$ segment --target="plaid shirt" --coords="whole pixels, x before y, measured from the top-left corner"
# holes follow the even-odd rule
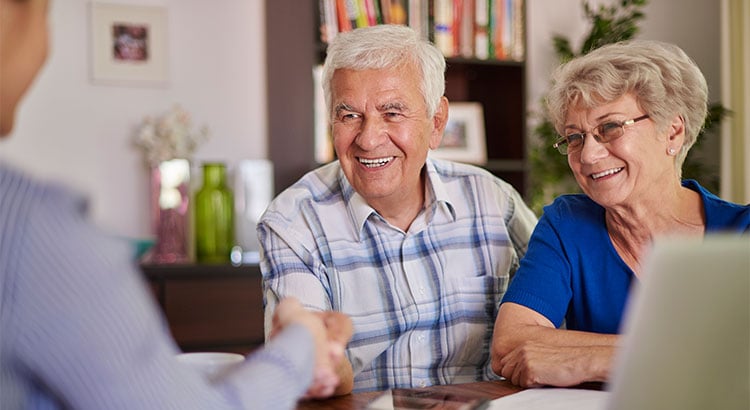
[[[509,281],[526,249],[536,218],[511,186],[481,169],[467,165],[428,159],[425,206],[406,232],[389,224],[355,192],[345,177],[337,161],[309,173],[273,201],[257,226],[263,250],[261,263],[265,301],[266,332],[275,306],[282,297],[294,296],[311,309],[340,311],[352,316],[354,335],[346,351],[353,367],[355,392],[465,382],[496,378],[489,367],[489,349],[496,313]]]

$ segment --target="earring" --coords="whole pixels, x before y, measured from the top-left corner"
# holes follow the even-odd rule
[[[668,151],[669,155],[675,155],[676,151],[674,148],[670,148]]]

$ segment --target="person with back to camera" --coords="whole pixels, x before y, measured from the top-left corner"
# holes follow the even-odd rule
[[[275,409],[294,408],[300,396],[321,397],[331,395],[339,380],[333,370],[351,333],[351,324],[346,316],[335,312],[312,314],[291,298],[281,302],[273,319],[273,339],[220,379],[209,384],[196,370],[176,361],[178,351],[132,259],[133,252],[124,242],[105,235],[85,220],[85,200],[59,186],[35,181],[5,163],[0,163],[0,409],[46,409]],[[5,136],[12,132],[16,107],[35,78],[47,55],[47,0],[0,0],[0,135]]]
[[[429,149],[438,148],[448,117],[448,100],[443,96],[445,61],[440,51],[410,28],[397,25],[381,25],[338,34],[328,48],[322,83],[338,160],[312,171],[276,197],[260,220],[258,229],[262,252],[261,264],[267,319],[273,313],[280,298],[294,296],[310,309],[339,311],[351,316],[355,331],[339,373],[343,381],[337,393],[467,382],[497,377],[489,369],[489,346],[495,315],[508,281],[525,249],[537,219],[510,185],[474,166],[427,158]]]
[[[670,235],[699,236],[718,231],[747,233],[750,228],[750,207],[724,201],[706,190],[695,181],[681,179],[681,167],[702,128],[707,111],[707,84],[697,65],[677,46],[661,42],[640,40],[607,45],[561,65],[553,75],[553,84],[546,101],[548,113],[561,136],[553,145],[565,156],[583,194],[561,196],[547,206],[532,236],[527,253],[503,300],[496,322],[492,346],[492,370],[519,385],[527,387],[545,385],[568,386],[590,381],[606,381],[610,373],[623,312],[631,285],[641,277],[644,258],[654,237]]]

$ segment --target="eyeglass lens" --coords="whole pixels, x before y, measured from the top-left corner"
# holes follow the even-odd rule
[[[602,143],[607,143],[619,138],[624,135],[624,126],[629,125],[642,120],[648,118],[648,114],[636,118],[622,122],[612,121],[603,123],[592,129],[591,133],[597,142]],[[561,154],[565,155],[579,151],[583,146],[586,133],[573,133],[561,138],[553,145]]]

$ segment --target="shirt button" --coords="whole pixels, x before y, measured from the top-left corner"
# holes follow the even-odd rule
[[[418,337],[418,341],[420,342],[424,342],[425,337],[423,336],[425,335],[421,335]]]
[[[419,386],[421,387],[425,387],[427,386],[427,382],[423,380],[419,382]]]
[[[421,295],[425,295],[426,291],[425,293],[425,289],[424,287],[420,287],[419,291]]]

